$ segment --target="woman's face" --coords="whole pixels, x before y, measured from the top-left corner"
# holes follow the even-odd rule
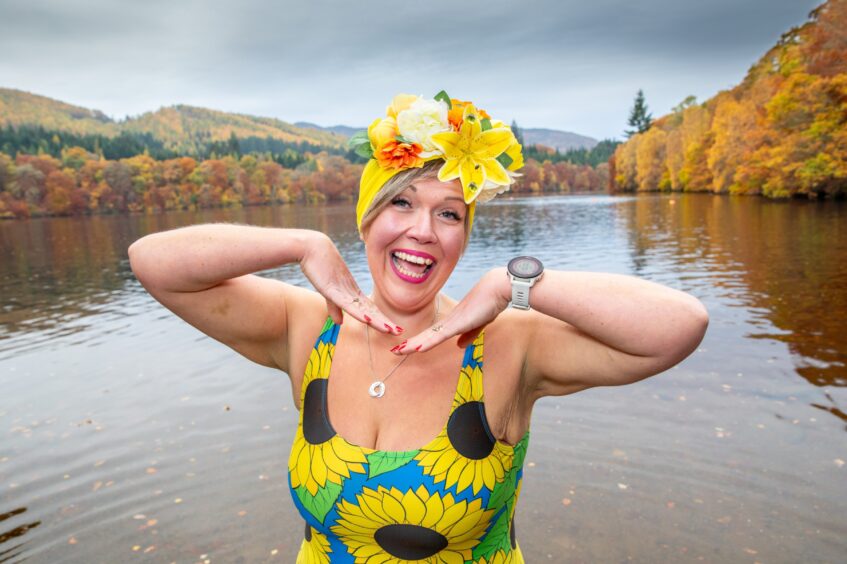
[[[369,265],[377,293],[395,308],[412,310],[422,307],[431,301],[446,282],[462,254],[467,209],[458,180],[444,183],[433,177],[416,181],[389,202],[370,224],[364,238]]]

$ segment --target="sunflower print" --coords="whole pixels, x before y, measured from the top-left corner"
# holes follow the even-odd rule
[[[288,464],[291,487],[295,489],[303,486],[313,498],[328,483],[339,485],[353,473],[364,473],[367,460],[364,453],[343,440],[331,427],[326,416],[326,390],[338,329],[328,322],[309,358],[301,387],[301,425],[298,426]]]
[[[418,562],[425,563],[463,563],[472,558],[472,551],[488,528],[493,510],[484,510],[480,498],[470,502],[454,500],[452,494],[431,493],[422,485],[413,491],[409,489],[405,493],[396,488],[378,487],[376,491],[365,487],[356,497],[357,504],[342,500],[338,507],[339,522],[331,531],[339,536],[355,559],[356,564],[369,564]],[[416,542],[408,542],[412,536]]]
[[[506,552],[502,550],[499,550],[488,558],[483,557],[474,564],[523,564],[523,559],[517,551]]]
[[[455,486],[457,492],[461,492],[470,486],[475,496],[484,487],[490,490],[503,479],[507,471],[511,468],[513,459],[513,448],[494,439],[487,428],[480,424],[484,421],[482,359],[482,334],[475,342],[470,357],[461,370],[450,420],[434,441],[422,449],[416,458],[426,474],[433,476],[436,482],[444,482],[447,489]]]
[[[296,564],[330,564],[330,555],[331,551],[329,541],[326,536],[308,525],[306,525],[306,534],[297,558]]]
[[[353,445],[334,432],[326,412],[328,380],[339,327],[328,320],[311,353],[302,384],[300,419],[289,461],[289,480],[295,503],[306,521],[306,539],[301,546],[297,564],[326,563],[338,564],[431,563],[524,564],[514,536],[513,516],[520,485],[528,434],[514,447],[496,440],[488,429],[483,402],[483,335],[466,348],[449,419],[437,437],[420,449],[402,452],[378,451]]]
[[[305,439],[302,429],[298,428],[288,463],[291,487],[296,488],[304,486],[312,496],[317,495],[318,489],[325,487],[328,482],[340,485],[343,479],[351,477],[351,473],[364,473],[367,460],[364,454],[336,435],[330,439],[320,444],[312,444]]]

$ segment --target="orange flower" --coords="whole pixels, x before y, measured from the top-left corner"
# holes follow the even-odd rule
[[[454,131],[459,131],[463,122],[464,107],[472,103],[470,102],[451,98],[451,108],[448,112],[448,120]],[[483,119],[490,119],[490,117],[485,110],[477,108],[477,114]]]
[[[381,148],[374,152],[374,156],[381,167],[385,169],[390,168],[399,170],[416,167],[421,167],[424,161],[419,156],[423,149],[421,145],[416,143],[402,143],[392,139]]]

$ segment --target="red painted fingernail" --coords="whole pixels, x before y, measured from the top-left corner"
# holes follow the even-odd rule
[[[387,331],[391,332],[392,329],[391,326],[386,323],[384,323],[384,327],[385,327]]]
[[[395,327],[398,333],[401,333],[405,330],[402,327],[398,326]]]
[[[415,349],[415,351],[419,351],[422,347],[422,345],[418,345]]]
[[[364,318],[367,323],[369,323],[373,320],[367,315],[364,315]]]
[[[407,341],[403,341],[399,346],[399,350],[401,350],[407,345]]]

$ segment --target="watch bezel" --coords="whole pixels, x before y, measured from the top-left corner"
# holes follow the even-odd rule
[[[540,276],[544,270],[543,263],[537,258],[530,256],[519,256],[510,260],[507,266],[507,269],[510,275],[516,278],[526,280],[531,280]],[[536,267],[535,271],[529,276],[517,273],[514,267],[519,261],[529,261]]]

